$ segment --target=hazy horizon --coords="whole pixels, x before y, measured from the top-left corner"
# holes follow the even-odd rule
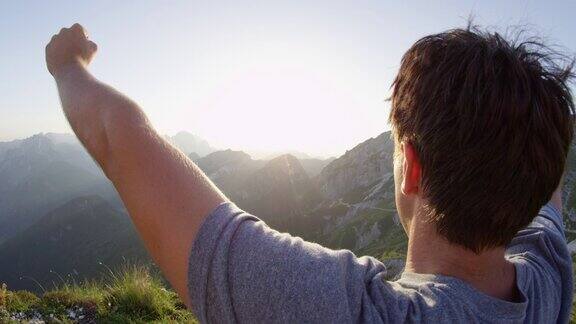
[[[214,152],[231,149],[237,151],[242,151],[250,155],[254,159],[268,159],[272,157],[275,157],[280,154],[290,154],[304,156],[307,158],[318,159],[323,159],[325,160],[338,157],[341,155],[325,155],[312,153],[289,149],[272,151],[268,150],[249,149],[225,147],[219,147],[213,146],[210,142],[206,141],[214,150]],[[71,129],[69,132],[39,132],[16,138],[4,140],[0,139],[0,143],[7,143],[15,141],[25,140],[34,136],[41,135],[46,136],[50,135],[63,136],[68,136],[81,145],[80,141],[75,136]],[[193,135],[196,139],[205,141],[205,139],[193,133],[183,130],[185,131],[178,131],[174,133],[160,134],[165,137],[174,137],[182,133]],[[185,152],[186,154],[195,153],[199,153],[197,152]],[[354,147],[346,148],[346,151],[351,149]],[[362,143],[360,142],[353,145],[355,146]],[[204,154],[199,156],[205,156]]]
[[[337,156],[361,142],[387,130],[389,86],[398,68],[401,56],[415,40],[425,35],[464,25],[471,14],[477,24],[503,30],[505,26],[522,24],[573,53],[576,42],[571,32],[576,30],[576,22],[572,16],[576,9],[576,2],[561,1],[554,4],[531,1],[448,1],[434,5],[424,1],[409,3],[385,3],[376,1],[337,2],[324,0],[312,2],[301,1],[279,2],[227,1],[175,1],[166,2],[141,1],[132,4],[107,1],[77,3],[70,1],[41,2],[23,1],[6,3],[0,15],[0,27],[13,32],[0,35],[0,48],[5,62],[0,67],[0,142],[44,132],[71,133],[60,108],[55,86],[44,65],[44,45],[63,26],[81,22],[100,49],[90,70],[98,77],[139,102],[161,134],[173,134],[186,131],[206,140],[215,147],[267,152],[297,151],[316,156]]]

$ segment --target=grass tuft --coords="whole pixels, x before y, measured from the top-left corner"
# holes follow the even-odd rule
[[[0,322],[5,323],[27,322],[33,319],[45,321],[49,323],[76,323],[80,322],[121,323],[197,323],[192,314],[179,299],[176,293],[166,288],[159,274],[153,274],[148,267],[131,265],[125,267],[117,273],[110,271],[109,276],[101,281],[87,281],[80,284],[73,284],[65,283],[39,296],[27,291],[19,291],[13,292],[7,289],[6,285],[0,285]]]

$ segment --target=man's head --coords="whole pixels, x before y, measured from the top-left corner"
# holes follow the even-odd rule
[[[405,54],[393,86],[390,120],[396,142],[395,164],[396,202],[405,228],[415,214],[436,226],[436,232],[452,243],[460,245],[478,253],[485,250],[506,245],[520,229],[528,225],[540,209],[550,198],[560,181],[573,133],[574,105],[567,82],[571,75],[571,62],[562,68],[564,57],[534,41],[510,42],[497,34],[485,33],[470,28],[452,30],[420,39]]]

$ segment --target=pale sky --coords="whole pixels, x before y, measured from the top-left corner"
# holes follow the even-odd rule
[[[474,14],[476,23],[501,29],[510,24],[529,24],[537,32],[571,51],[576,50],[576,1],[433,1],[373,1],[357,0],[213,1],[15,1],[0,0],[0,141],[26,137],[38,132],[71,132],[60,110],[54,83],[44,65],[44,45],[63,26],[79,22],[87,28],[89,35],[100,47],[91,69],[98,78],[112,85],[138,102],[162,134],[173,134],[182,130],[196,134],[217,147],[265,151],[295,150],[318,156],[338,155],[357,144],[388,129],[387,123],[389,86],[398,68],[401,56],[417,38],[451,28],[464,26],[469,15]]]

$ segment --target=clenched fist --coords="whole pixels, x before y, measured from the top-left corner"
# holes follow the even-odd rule
[[[47,67],[50,73],[55,76],[64,68],[71,65],[79,65],[84,67],[88,65],[94,56],[97,49],[96,44],[88,39],[85,30],[80,24],[76,23],[69,28],[62,28],[58,34],[54,35],[46,47],[46,57]]]

